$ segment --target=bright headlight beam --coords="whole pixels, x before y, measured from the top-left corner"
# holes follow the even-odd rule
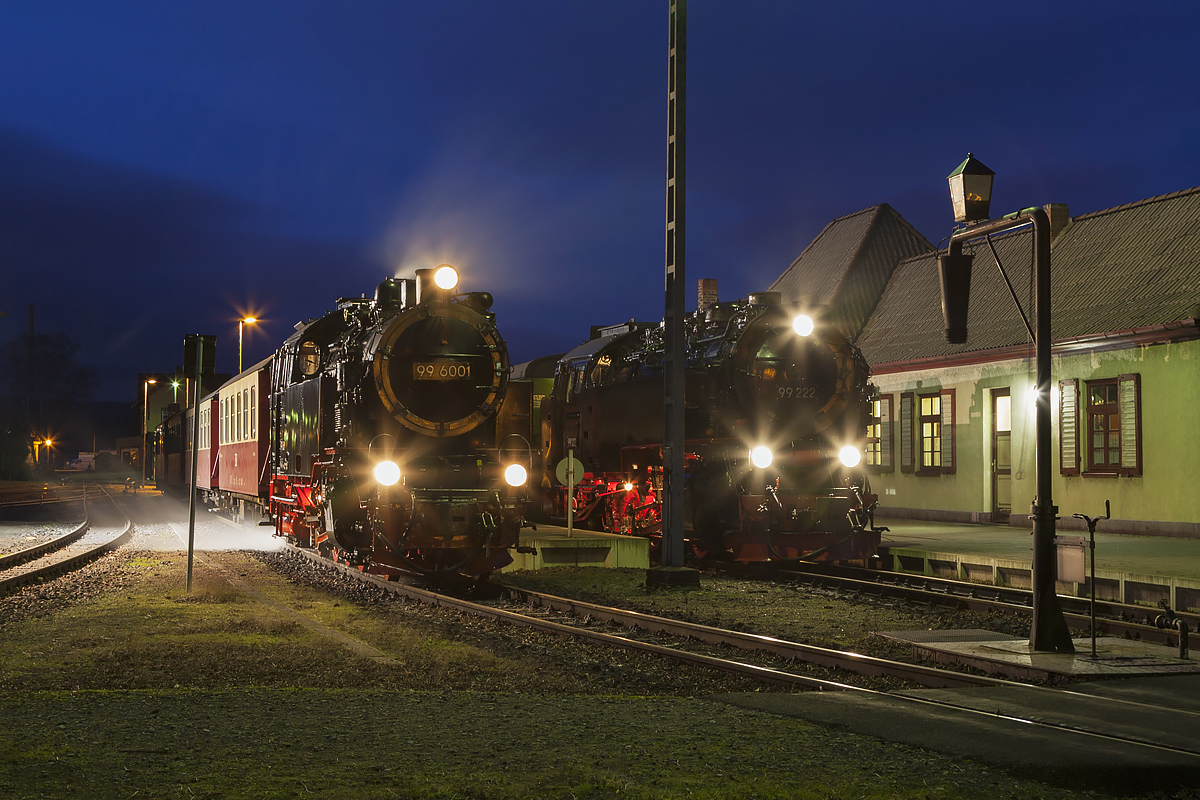
[[[504,478],[507,484],[513,487],[518,487],[524,485],[528,477],[527,471],[522,465],[513,463],[504,470]]]
[[[861,451],[852,445],[848,445],[841,448],[838,455],[839,459],[844,466],[848,468],[855,468],[861,463],[862,457]]]
[[[397,483],[401,477],[400,468],[395,462],[386,460],[377,463],[374,469],[374,477],[379,484],[386,486],[391,486]]]
[[[443,264],[438,267],[434,274],[434,281],[437,286],[444,290],[450,290],[456,287],[459,281],[459,276],[457,270],[449,264]]]
[[[773,461],[773,454],[769,447],[763,446],[757,446],[750,451],[750,462],[757,468],[764,469],[770,466]]]
[[[807,315],[801,314],[793,318],[792,326],[794,331],[800,336],[805,337],[811,335],[815,327],[813,319]]]

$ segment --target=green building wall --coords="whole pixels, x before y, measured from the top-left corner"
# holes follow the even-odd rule
[[[1061,530],[1080,527],[1073,514],[1103,515],[1105,499],[1111,502],[1113,522],[1103,523],[1104,531],[1200,536],[1200,486],[1194,478],[1200,462],[1200,343],[1196,341],[1156,344],[1103,352],[1089,351],[1054,356],[1052,363],[1052,424],[1053,502],[1059,509]],[[1028,527],[1028,515],[1036,490],[1033,392],[1035,369],[1031,345],[1028,358],[957,367],[876,375],[874,381],[881,393],[893,396],[893,413],[898,417],[900,392],[930,393],[944,389],[955,389],[956,469],[952,474],[921,476],[900,471],[899,423],[892,424],[893,470],[871,473],[872,488],[880,495],[880,515],[988,523],[992,518],[992,389],[1009,388],[1012,412],[1012,499],[1010,524]],[[1078,378],[1081,396],[1086,382],[1130,373],[1140,374],[1140,402],[1142,475],[1129,477],[1063,476],[1060,469],[1058,381]],[[1085,415],[1080,414],[1081,448]]]

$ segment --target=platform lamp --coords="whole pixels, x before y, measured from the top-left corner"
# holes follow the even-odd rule
[[[146,439],[148,431],[148,391],[149,385],[158,383],[156,379],[148,379],[144,381],[143,414],[142,447],[141,446],[142,463],[142,483],[145,484],[146,476],[146,464],[147,456]]]
[[[946,254],[939,256],[939,273],[946,338],[949,343],[961,344],[967,341],[967,319],[973,255],[952,247]],[[969,153],[967,157],[948,177],[955,222],[962,226],[988,219],[994,172]]]
[[[955,345],[967,342],[967,311],[970,288],[972,255],[963,252],[965,243],[1027,226],[1033,228],[1035,288],[1035,326],[1030,326],[1018,302],[1018,309],[1035,346],[1037,397],[1035,411],[1035,459],[1036,493],[1030,514],[1033,530],[1032,604],[1033,618],[1029,642],[1032,652],[1074,653],[1074,644],[1055,590],[1057,559],[1055,536],[1057,507],[1052,504],[1052,446],[1050,400],[1051,368],[1051,258],[1049,218],[1042,207],[1030,207],[993,219],[988,218],[994,173],[970,154],[948,177],[955,221],[958,225],[949,238],[947,252],[938,259],[947,342]]]
[[[248,316],[239,320],[238,327],[238,372],[241,373],[243,369],[243,327],[247,324],[253,324],[258,321],[255,317]]]

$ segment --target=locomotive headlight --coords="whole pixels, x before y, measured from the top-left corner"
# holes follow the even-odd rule
[[[513,487],[518,487],[525,484],[528,476],[527,471],[522,465],[513,463],[504,470],[504,478],[506,483]]]
[[[447,264],[443,264],[438,267],[434,273],[434,281],[437,286],[444,290],[450,290],[456,287],[459,281],[459,276],[455,268]]]
[[[386,460],[377,463],[374,469],[374,476],[377,482],[385,486],[391,486],[397,483],[401,477],[400,468],[394,461]]]
[[[633,483],[628,481],[623,484],[623,489],[627,492],[632,491],[633,487]]]
[[[802,337],[806,337],[812,334],[815,326],[813,319],[807,315],[801,314],[794,317],[792,324],[793,330]]]
[[[756,446],[750,452],[750,460],[754,467],[764,469],[770,466],[773,461],[773,454],[770,448],[763,446]]]
[[[851,445],[848,445],[841,448],[838,455],[839,459],[844,466],[848,468],[854,468],[858,466],[862,459],[862,454],[859,449]]]

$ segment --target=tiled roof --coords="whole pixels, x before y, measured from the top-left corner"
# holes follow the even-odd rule
[[[934,247],[889,205],[880,204],[832,221],[824,229],[770,288],[782,293],[784,300],[827,306],[826,318],[834,322],[851,338],[857,335],[873,309],[896,264],[902,260],[923,252],[932,252]]]
[[[1200,300],[1200,191],[1199,187],[1074,218],[1051,245],[1051,274],[1052,338],[1057,341],[1149,328],[1195,318]],[[967,248],[975,253],[968,324],[968,343],[952,346],[945,341],[935,253],[911,259],[899,265],[857,342],[872,365],[966,354],[1031,343],[986,242],[976,242]],[[1034,321],[1032,232],[1029,227],[991,240],[1032,325]]]

